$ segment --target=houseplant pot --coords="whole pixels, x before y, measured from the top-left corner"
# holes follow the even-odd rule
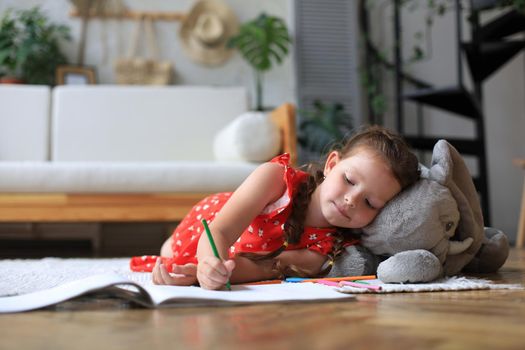
[[[0,78],[0,84],[23,84],[25,83],[23,79],[11,76],[3,76],[1,77]]]

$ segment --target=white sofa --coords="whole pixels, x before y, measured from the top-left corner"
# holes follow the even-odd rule
[[[49,158],[49,153],[50,97],[51,91],[49,87],[45,86],[0,85],[0,162],[19,161],[47,161]]]
[[[61,86],[53,89],[43,86],[0,86],[0,222],[129,221],[175,221],[180,219],[195,202],[209,193],[234,190],[258,164],[245,161],[217,161],[213,151],[213,141],[217,132],[248,109],[245,89],[234,87],[201,87],[74,86]],[[293,106],[286,104],[279,108],[273,116],[284,136],[281,150],[295,154],[294,125]]]

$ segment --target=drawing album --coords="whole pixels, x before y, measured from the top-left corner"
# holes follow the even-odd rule
[[[216,291],[203,289],[199,287],[146,285],[141,285],[118,274],[101,274],[70,282],[48,289],[26,294],[14,296],[0,297],[0,313],[7,313],[27,311],[41,308],[79,297],[88,293],[101,292],[119,298],[132,301],[149,308],[164,307],[233,305],[256,303],[289,302],[334,301],[353,300],[356,296],[339,292],[335,288],[313,283],[289,283],[258,285],[233,285],[231,291],[223,290]]]

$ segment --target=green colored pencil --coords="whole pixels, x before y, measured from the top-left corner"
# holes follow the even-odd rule
[[[209,228],[205,219],[202,219],[201,221],[204,227],[209,241],[212,248],[214,254],[216,258],[222,260],[219,254]],[[231,290],[231,285],[229,281],[227,281],[226,284],[226,288],[229,290]]]

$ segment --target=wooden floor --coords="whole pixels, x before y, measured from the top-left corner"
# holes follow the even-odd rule
[[[74,310],[42,311],[0,316],[0,349],[203,349],[424,349],[525,349],[525,290],[475,291],[399,294],[359,296],[356,302],[309,304],[242,306],[233,307],[149,310],[132,308],[116,308],[109,305],[89,303]],[[510,258],[498,274],[485,276],[502,283],[525,283],[525,250],[513,250]]]

